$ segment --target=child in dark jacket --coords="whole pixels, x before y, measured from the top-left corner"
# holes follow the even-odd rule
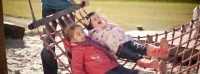
[[[74,24],[70,26],[66,29],[64,35],[70,45],[70,47],[69,47],[72,53],[72,63],[71,61],[72,69],[72,73],[75,74],[147,74],[145,73],[150,74],[154,73],[152,72],[147,72],[135,70],[130,70],[126,68],[119,65],[116,60],[114,56],[108,52],[107,53],[107,48],[99,44],[99,43],[92,40],[88,37],[86,35],[83,30],[81,26]]]

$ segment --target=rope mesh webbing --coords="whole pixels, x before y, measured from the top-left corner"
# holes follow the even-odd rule
[[[155,42],[152,44],[156,44],[159,39],[163,37],[167,37],[165,38],[169,41],[170,47],[170,54],[168,59],[164,59],[167,61],[168,61],[168,72],[171,73],[178,73],[183,74],[181,73],[187,74],[191,73],[198,74],[200,73],[199,69],[200,63],[200,38],[199,34],[195,35],[194,35],[196,30],[200,30],[200,26],[194,27],[194,23],[195,21],[199,21],[199,19],[198,19],[191,21],[189,24],[183,25],[179,28],[174,28],[170,31],[166,31],[160,34],[150,35],[145,36],[141,37],[140,36],[136,37],[132,37],[135,39],[140,40],[144,40],[148,43],[149,42]]]
[[[199,19],[197,19],[192,21],[189,24],[183,25],[179,28],[173,28],[172,30],[163,32],[163,33],[152,35],[143,36],[133,37],[133,38],[139,42],[143,41],[143,42],[147,43],[151,43],[157,45],[158,45],[158,41],[163,37],[164,37],[169,41],[170,47],[170,53],[169,58],[163,60],[168,61],[167,66],[168,73],[180,73],[180,74],[184,73],[188,74],[189,73],[199,74],[200,73],[199,69],[200,63],[200,35],[194,35],[195,30],[200,30],[200,26],[198,26],[194,27],[193,25],[195,21],[199,21]],[[53,52],[52,53],[59,62],[65,69],[71,73],[70,65],[68,59],[69,61],[67,54],[65,53],[69,52],[64,48],[63,44],[64,38],[62,33],[64,29],[64,27],[62,27],[61,22],[58,18],[61,18],[64,23],[66,27],[69,26],[69,23],[65,20],[69,18],[72,23],[73,21],[69,16],[69,14],[66,14],[66,13],[61,16],[59,14],[59,17],[48,22],[50,26],[53,30],[54,32],[51,33],[46,27],[42,26],[48,19],[45,18],[45,20],[41,20],[32,23],[30,27],[36,27],[38,31],[38,33],[41,39],[49,51]],[[83,19],[86,14],[87,14],[84,9],[77,9],[76,11],[72,10],[75,17],[75,23],[83,24]],[[125,61],[120,65],[127,66],[127,64],[131,62],[125,59],[120,59],[121,61]],[[50,44],[46,43],[45,38],[48,37],[54,42]],[[56,21],[57,27],[57,28],[52,25],[53,21]],[[133,69],[137,65],[133,64],[129,67]],[[40,30],[42,30],[43,28],[46,33],[47,34],[43,34]],[[53,50],[53,47],[57,48],[56,49],[56,54]],[[35,25],[39,25],[40,26],[35,26]],[[54,37],[54,36],[56,36],[55,40]],[[53,16],[52,16],[52,17],[56,18]],[[39,23],[43,22],[42,23],[42,24]],[[68,17],[63,17],[66,16]]]

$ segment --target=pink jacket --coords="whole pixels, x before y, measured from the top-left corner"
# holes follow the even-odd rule
[[[126,42],[133,40],[133,38],[129,35],[125,34],[125,33],[120,27],[113,24],[106,24],[108,25],[104,28],[94,28],[94,29],[89,31],[89,35],[92,39],[93,40],[94,40],[102,44],[102,45],[106,45],[107,46],[116,54],[118,50],[120,45],[125,43]]]

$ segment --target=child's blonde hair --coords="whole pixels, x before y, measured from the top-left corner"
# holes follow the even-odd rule
[[[74,32],[75,28],[80,27],[81,27],[81,26],[75,23],[72,23],[71,25],[67,27],[64,31],[64,36],[69,42],[74,36]]]

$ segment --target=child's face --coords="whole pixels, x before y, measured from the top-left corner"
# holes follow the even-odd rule
[[[95,28],[102,28],[106,27],[106,25],[102,19],[101,20],[101,16],[100,16],[96,13],[94,13],[94,15],[90,17],[92,26]]]
[[[86,39],[86,35],[82,28],[80,27],[76,27],[74,31],[74,35],[72,39],[71,38],[71,42],[75,43],[78,42],[84,42]]]

